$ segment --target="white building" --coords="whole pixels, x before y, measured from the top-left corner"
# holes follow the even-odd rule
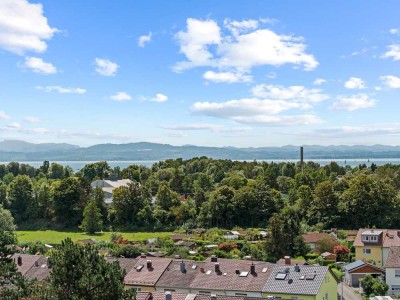
[[[390,295],[396,295],[396,296],[400,295],[400,247],[396,246],[398,247],[391,247],[389,251],[385,266],[386,272],[386,283],[388,284],[389,288],[387,294]]]
[[[114,189],[123,186],[128,186],[128,185],[133,182],[129,179],[124,179],[120,180],[97,180],[91,183],[91,187],[94,189],[97,187],[101,187],[104,193],[105,197],[105,201],[106,205],[110,205],[112,202],[112,193]]]

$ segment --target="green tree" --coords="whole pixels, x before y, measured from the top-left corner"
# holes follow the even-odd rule
[[[10,183],[8,190],[8,200],[10,207],[10,209],[17,222],[24,221],[30,217],[29,214],[30,207],[33,203],[33,188],[31,180],[27,175],[19,175]]]
[[[361,281],[361,285],[363,289],[365,295],[368,297],[372,295],[377,296],[385,296],[388,289],[388,285],[384,282],[377,278],[375,278],[370,275],[366,275]]]
[[[50,170],[49,178],[50,177],[52,179],[60,179],[64,178],[64,167],[62,165],[55,163],[51,163]]]
[[[0,205],[2,205],[6,207],[8,206],[7,195],[7,188],[6,184],[4,184],[1,180],[0,182]]]
[[[80,228],[89,234],[93,234],[98,231],[102,230],[103,222],[101,213],[99,208],[95,200],[90,200],[87,204],[84,210],[83,215],[83,220],[81,226],[80,224]]]
[[[156,205],[160,207],[162,209],[167,211],[171,209],[173,207],[179,205],[179,195],[175,192],[171,190],[165,182],[162,182],[160,186],[157,193],[156,198],[157,198]]]
[[[61,246],[53,252],[50,258],[52,268],[49,280],[49,288],[50,292],[57,299],[73,300],[78,299],[86,300],[109,299],[113,300],[124,299],[134,299],[134,295],[128,295],[129,292],[125,292],[123,281],[125,273],[120,267],[118,262],[108,263],[103,257],[99,255],[97,250],[90,245],[82,247],[75,244],[69,239],[63,240]]]

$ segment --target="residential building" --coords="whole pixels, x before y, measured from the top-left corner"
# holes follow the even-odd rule
[[[376,229],[359,229],[359,230],[353,245],[355,248],[355,258],[358,260],[363,260],[371,263],[379,267],[385,266],[386,260],[389,254],[390,247],[400,246],[400,230]]]
[[[304,260],[294,260],[289,256],[285,256],[284,258],[280,259],[275,263],[278,265],[308,265],[308,263]]]
[[[302,236],[306,245],[307,244],[312,250],[315,250],[317,247],[317,243],[321,240],[325,238],[328,239],[336,240],[335,237],[329,234],[325,233],[314,232],[310,232],[302,235]]]
[[[155,285],[162,275],[166,270],[170,264],[172,260],[167,258],[163,258],[153,257],[149,258],[142,255],[138,260],[134,266],[130,271],[125,277],[124,282],[127,288],[133,288],[139,291],[155,291]]]
[[[344,269],[345,273],[344,280],[347,284],[353,287],[359,287],[360,281],[363,278],[367,275],[370,275],[374,277],[378,277],[384,275],[385,271],[384,270],[366,262],[359,260],[356,261],[345,266]]]
[[[325,260],[329,260],[336,261],[337,255],[333,253],[327,252],[325,252],[321,254],[321,257]]]
[[[307,300],[337,300],[337,279],[328,266],[314,266],[308,265],[298,266],[290,266],[284,265],[282,266],[276,266],[266,282],[266,283],[263,289],[264,297],[278,297],[290,299]]]
[[[29,279],[33,279],[42,280],[46,278],[50,273],[51,265],[50,265],[47,257],[41,255],[21,254],[17,253],[12,255],[12,258],[15,262],[17,266],[18,271],[25,277]]]
[[[389,288],[387,293],[390,295],[394,295],[396,296],[400,295],[400,248],[399,246],[397,247],[391,247],[385,264],[386,276],[385,275],[386,281],[387,285],[388,283]]]
[[[128,186],[128,185],[133,182],[129,179],[124,179],[120,180],[97,180],[91,183],[91,186],[93,189],[97,187],[101,187],[104,193],[106,206],[107,205],[111,205],[112,201],[112,193],[114,189],[123,186]]]

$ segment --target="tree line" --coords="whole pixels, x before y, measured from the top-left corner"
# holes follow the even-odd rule
[[[288,162],[276,163],[221,160],[202,157],[187,160],[179,159],[170,159],[158,162],[149,167],[133,165],[123,169],[110,167],[106,161],[88,164],[77,172],[66,166],[46,161],[38,168],[15,162],[0,166],[0,204],[10,210],[20,228],[34,227],[61,228],[81,228],[89,232],[112,229],[117,230],[166,230],[178,228],[210,227],[231,228],[235,226],[247,228],[252,227],[267,228],[275,224],[283,234],[288,231],[297,233],[305,230],[337,228],[346,229],[355,229],[372,226],[390,228],[396,227],[400,220],[400,203],[398,192],[400,186],[399,165],[369,166],[343,167],[334,162],[324,166],[311,162],[305,163],[302,169],[299,163]],[[133,184],[116,188],[113,192],[113,200],[110,207],[105,206],[102,188],[91,189],[90,183],[97,179],[131,179]]]

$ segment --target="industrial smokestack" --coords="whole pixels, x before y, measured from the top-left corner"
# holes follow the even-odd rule
[[[304,156],[304,150],[302,145],[300,148],[300,156],[301,172],[303,173]]]

